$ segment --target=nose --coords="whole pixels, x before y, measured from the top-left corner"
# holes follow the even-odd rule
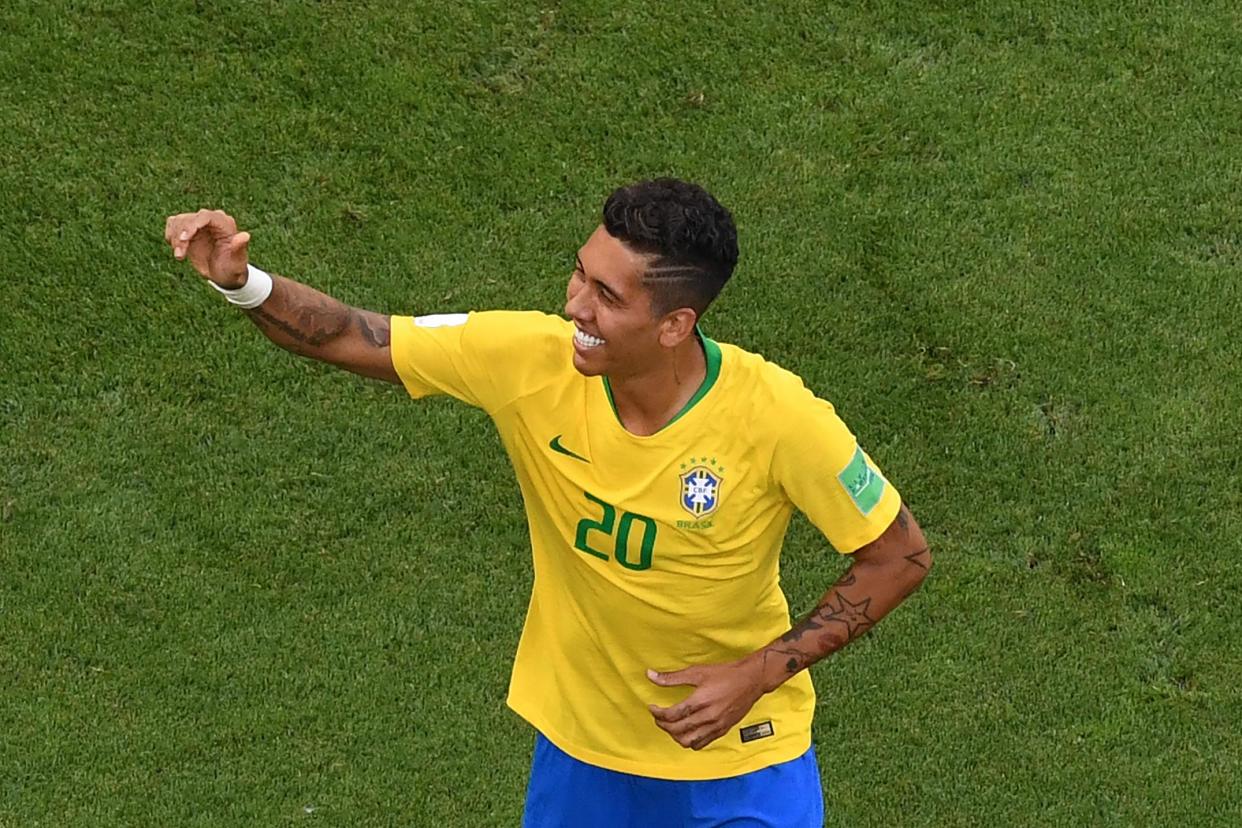
[[[584,296],[585,292],[579,287],[576,291],[572,279],[567,289],[567,297],[564,309],[566,316],[572,319],[582,321],[588,321],[589,305],[585,300]]]

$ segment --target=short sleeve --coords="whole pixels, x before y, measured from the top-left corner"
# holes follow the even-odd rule
[[[394,315],[391,319],[391,352],[394,369],[410,395],[415,398],[444,394],[491,413],[502,407],[520,392],[520,384],[539,371],[539,359],[558,350],[568,354],[567,338],[561,334],[566,321],[540,313],[508,311],[467,312],[414,317]]]
[[[845,554],[853,552],[879,537],[896,517],[901,501],[900,496],[836,413],[832,405],[803,388],[783,414],[784,428],[778,439],[773,456],[773,473],[792,503],[814,523],[838,552]]]

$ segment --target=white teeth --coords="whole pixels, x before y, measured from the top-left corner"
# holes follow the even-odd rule
[[[605,340],[593,336],[578,329],[575,333],[574,339],[580,345],[585,348],[593,348],[598,346],[604,344]]]

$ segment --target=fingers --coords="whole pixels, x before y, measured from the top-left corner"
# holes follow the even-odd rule
[[[688,743],[689,737],[707,724],[702,717],[692,717],[672,722],[657,720],[656,724],[663,730],[671,735],[676,740],[684,745]]]
[[[167,218],[165,228],[165,239],[172,247],[175,258],[179,260],[184,259],[188,248],[199,232],[205,229],[216,239],[232,239],[237,233],[236,222],[228,214],[218,210],[204,210],[193,213],[178,214]],[[248,233],[245,242],[249,241]]]
[[[691,747],[692,743],[704,735],[704,731],[711,728],[716,722],[716,716],[707,710],[708,705],[693,695],[680,703],[667,708],[651,705],[647,706],[657,725],[684,747]]]
[[[696,685],[700,683],[702,678],[701,669],[692,666],[679,670],[661,673],[651,669],[647,669],[647,677],[652,683],[663,686]]]
[[[655,705],[649,705],[649,710],[658,722],[676,722],[701,709],[704,705],[695,692],[678,704],[666,708]],[[648,679],[659,686],[669,686],[696,685],[700,677],[695,666],[677,671],[662,673],[648,669],[647,674]]]
[[[701,750],[726,733],[727,729],[714,729],[708,730],[698,735],[692,736],[689,744],[684,746],[696,751]]]
[[[657,725],[671,736],[682,747],[694,750],[700,750],[726,733],[729,727],[724,725],[713,716],[692,715],[675,722],[665,722],[657,719]]]
[[[702,709],[704,705],[696,701],[693,695],[680,703],[664,709],[655,705],[649,705],[649,710],[657,722],[668,723],[678,722]]]
[[[172,246],[174,257],[179,260],[184,258],[188,245],[201,223],[200,213],[190,213],[188,214],[180,214],[169,217],[166,222],[165,233],[165,241]]]
[[[712,678],[719,678],[726,669],[718,665],[696,665],[679,670],[662,673],[654,670],[647,670],[647,677],[654,684],[667,687],[685,685],[696,686],[696,690],[680,703],[667,707],[650,704],[648,708],[657,725],[683,747],[699,751],[726,733],[731,724],[725,721],[730,715],[720,703],[718,692],[712,689]]]
[[[212,217],[204,210],[190,216],[177,228],[176,236],[172,240],[174,257],[179,260],[184,259],[190,244],[201,229],[209,225]]]

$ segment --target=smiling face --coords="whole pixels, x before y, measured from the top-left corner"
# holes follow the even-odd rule
[[[646,373],[670,358],[671,350],[693,331],[695,313],[688,309],[679,309],[660,317],[653,315],[650,289],[642,282],[649,258],[630,249],[600,225],[578,252],[574,270],[568,285],[565,313],[578,329],[573,341],[575,369],[587,376],[604,375],[620,379]]]

